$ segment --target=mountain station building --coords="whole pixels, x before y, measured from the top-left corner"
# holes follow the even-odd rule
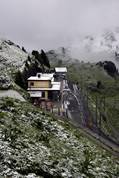
[[[30,93],[30,96],[33,101],[36,100],[57,100],[60,94],[61,88],[61,82],[56,82],[54,78],[54,73],[37,73],[37,75],[36,76],[32,76],[28,78],[28,90],[27,88],[29,95]]]

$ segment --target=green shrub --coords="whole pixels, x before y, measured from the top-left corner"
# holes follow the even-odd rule
[[[12,99],[10,98],[5,98],[4,102],[1,104],[0,109],[6,110],[7,109],[10,107],[13,107],[14,105],[14,103]]]

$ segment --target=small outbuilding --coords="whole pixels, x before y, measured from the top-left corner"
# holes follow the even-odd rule
[[[55,72],[57,73],[66,74],[67,72],[67,68],[65,67],[55,67]]]
[[[57,81],[61,81],[65,79],[66,79],[67,69],[66,67],[56,67],[55,70],[55,74]]]

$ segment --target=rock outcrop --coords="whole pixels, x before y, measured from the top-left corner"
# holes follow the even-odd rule
[[[12,81],[8,75],[4,74],[0,75],[0,89],[9,89],[12,85]]]

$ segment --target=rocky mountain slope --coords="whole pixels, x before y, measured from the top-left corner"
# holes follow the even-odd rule
[[[8,67],[11,66],[20,67],[24,64],[23,63],[27,58],[28,54],[21,49],[20,47],[9,40],[0,40],[0,68]]]
[[[28,56],[28,53],[24,52],[20,47],[9,40],[2,40],[4,39],[0,40],[0,88],[6,89],[10,87],[11,86],[13,82],[11,76],[11,74],[15,73],[16,70],[21,69],[22,69],[22,68],[24,64],[24,60],[25,62]]]

